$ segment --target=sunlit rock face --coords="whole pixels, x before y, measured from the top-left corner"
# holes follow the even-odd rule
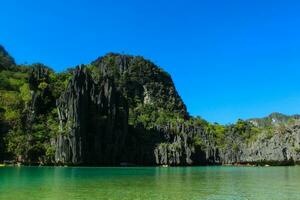
[[[224,160],[224,163],[245,163],[260,164],[283,165],[287,165],[297,163],[299,163],[300,159],[300,126],[293,126],[288,128],[283,132],[276,131],[272,137],[262,133],[256,140],[250,143],[240,143],[239,146],[235,152],[231,152],[231,155],[229,152],[225,153],[223,160]]]

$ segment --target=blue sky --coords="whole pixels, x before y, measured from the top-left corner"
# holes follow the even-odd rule
[[[239,118],[245,119],[253,117],[261,117],[276,111],[288,114],[300,113],[300,1],[228,0],[197,0],[168,1],[158,0],[145,1],[135,0],[118,1],[74,0],[26,0],[10,0],[1,2],[0,21],[0,41],[15,58],[18,63],[26,63],[41,62],[59,71],[78,64],[87,63],[108,52],[117,52],[143,56],[153,61],[171,74],[179,92],[192,115],[198,115],[212,122],[218,122],[223,124],[234,122]]]

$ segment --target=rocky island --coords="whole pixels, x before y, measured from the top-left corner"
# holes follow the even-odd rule
[[[50,68],[42,64],[24,65],[18,65],[2,46],[0,46],[0,161],[9,160],[25,164],[54,165],[118,166],[123,165],[165,165],[176,166],[199,165],[243,164],[260,165],[292,165],[300,163],[300,115],[288,116],[278,113],[274,113],[267,117],[260,119],[238,120],[235,124],[223,125],[208,122],[201,118],[189,115],[186,106],[177,91],[170,75],[150,61],[138,56],[133,56],[110,53],[97,59],[88,65],[82,65],[72,68],[60,73],[56,73]]]

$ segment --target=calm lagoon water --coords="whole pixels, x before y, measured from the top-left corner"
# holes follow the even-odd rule
[[[182,199],[191,200],[300,200],[300,167],[198,167],[176,168],[76,168],[51,167],[5,167],[0,169],[0,200],[25,200],[23,199],[38,200],[70,200],[77,199],[84,200],[105,199],[117,200],[124,199],[159,200],[163,199],[178,200]]]

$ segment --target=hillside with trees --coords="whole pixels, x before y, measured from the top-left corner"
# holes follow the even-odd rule
[[[4,48],[0,45],[0,160],[11,160],[25,164],[50,165],[88,165],[107,166],[130,165],[203,165],[228,164],[271,164],[278,165],[297,164],[300,159],[300,129],[298,116],[287,116],[275,113],[263,119],[238,120],[236,124],[222,125],[215,123],[210,123],[199,117],[190,116],[185,105],[177,91],[170,75],[161,68],[140,56],[133,56],[110,53],[97,59],[89,64],[77,66],[64,72],[58,73],[43,64],[18,65]]]

